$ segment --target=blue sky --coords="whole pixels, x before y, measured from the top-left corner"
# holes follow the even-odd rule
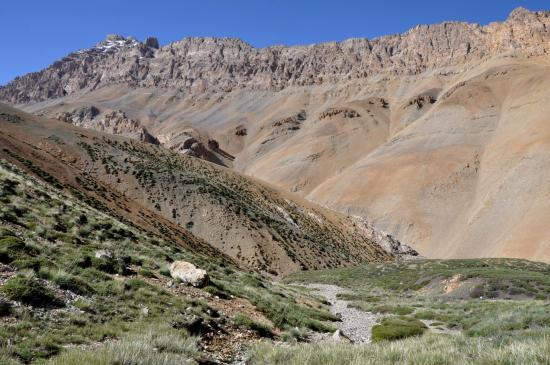
[[[520,5],[532,10],[550,10],[549,1],[477,0],[448,1],[444,0],[378,0],[374,1],[348,0],[327,1],[323,0],[200,0],[193,1],[178,0],[108,0],[81,1],[77,0],[7,0],[2,2],[0,28],[0,85],[5,84],[16,76],[41,69],[72,51],[92,46],[110,33],[132,35],[141,40],[150,35],[158,36],[161,45],[189,36],[239,37],[257,47],[279,44],[292,45],[360,37],[373,38],[382,35],[402,32],[417,24],[435,23],[447,20],[458,20],[485,24],[491,21],[504,20],[512,9]]]

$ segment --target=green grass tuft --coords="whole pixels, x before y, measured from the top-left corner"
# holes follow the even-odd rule
[[[31,276],[16,275],[8,280],[1,289],[7,297],[13,300],[22,302],[22,303],[38,307],[57,307],[63,304],[57,299],[52,291],[41,283],[39,280]]]
[[[398,317],[389,317],[383,318],[380,324],[372,327],[372,340],[374,341],[395,340],[409,337],[422,335],[427,329],[426,325],[422,322],[416,319],[403,316]]]
[[[257,332],[260,336],[265,337],[273,337],[273,332],[272,327],[264,323],[252,320],[244,314],[240,313],[235,316],[234,321],[236,325],[243,326],[251,329]]]

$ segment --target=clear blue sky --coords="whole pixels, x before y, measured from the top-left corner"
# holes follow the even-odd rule
[[[417,24],[435,23],[447,20],[458,20],[484,24],[496,20],[504,20],[512,9],[520,5],[532,10],[550,10],[550,2],[539,0],[524,1],[504,0],[378,0],[374,1],[358,0],[189,0],[90,0],[5,0],[1,5],[0,38],[0,85],[5,84],[16,76],[41,69],[74,50],[90,47],[111,33],[134,36],[141,40],[150,35],[158,36],[161,45],[189,36],[239,37],[257,47],[279,44],[292,45],[360,37],[373,38],[382,35],[402,32]]]

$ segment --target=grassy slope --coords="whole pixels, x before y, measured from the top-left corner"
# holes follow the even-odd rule
[[[439,363],[444,364],[548,364],[550,360],[550,265],[522,260],[504,259],[481,259],[477,260],[424,260],[409,262],[397,262],[382,266],[371,264],[348,268],[297,273],[286,279],[293,282],[336,284],[349,289],[351,293],[340,295],[351,305],[363,310],[377,312],[394,319],[404,316],[422,320],[430,325],[430,331],[421,337],[357,347],[335,344],[326,346],[308,345],[295,346],[290,350],[266,345],[256,348],[253,353],[254,364],[384,364],[388,363],[411,364]]]
[[[266,332],[266,327],[253,322],[242,323],[220,313],[204,299],[194,297],[166,288],[166,268],[171,261],[178,259],[190,261],[207,270],[213,283],[204,290],[226,298],[229,306],[232,302],[231,296],[243,298],[252,303],[265,318],[276,327],[278,333],[296,326],[324,330],[330,329],[321,320],[334,319],[312,298],[299,298],[295,291],[268,282],[259,275],[242,271],[226,260],[194,253],[183,246],[120,221],[53,187],[31,177],[13,165],[0,160],[0,291],[0,362],[37,362],[60,354],[61,358],[52,360],[54,364],[90,363],[92,356],[96,364],[110,364],[116,360],[125,363],[146,353],[151,364],[164,364],[198,357],[203,334],[188,330],[192,321],[199,320],[210,328],[220,328],[231,333],[236,327],[245,325],[254,330]],[[30,287],[43,291],[40,301],[30,301],[25,293]],[[98,250],[109,250],[115,255],[113,260],[96,259],[95,254]],[[297,304],[306,300],[310,305]],[[61,351],[67,346],[73,350]],[[91,344],[93,349],[85,350]]]

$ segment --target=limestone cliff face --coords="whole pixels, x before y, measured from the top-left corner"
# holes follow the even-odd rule
[[[506,21],[483,26],[458,22],[447,22],[435,25],[418,26],[404,33],[375,39],[351,39],[341,42],[331,42],[306,46],[255,48],[238,39],[202,38],[188,38],[160,47],[151,38],[144,43],[131,38],[112,35],[92,48],[72,53],[42,71],[19,77],[0,89],[0,99],[15,104],[34,102],[69,95],[84,89],[95,89],[103,86],[122,83],[137,87],[152,87],[175,88],[185,93],[224,92],[241,89],[279,90],[291,85],[313,85],[367,77],[382,72],[394,74],[417,74],[431,68],[451,66],[505,52],[520,52],[526,55],[540,55],[548,53],[550,46],[550,12],[531,12],[521,7],[512,12]]]

